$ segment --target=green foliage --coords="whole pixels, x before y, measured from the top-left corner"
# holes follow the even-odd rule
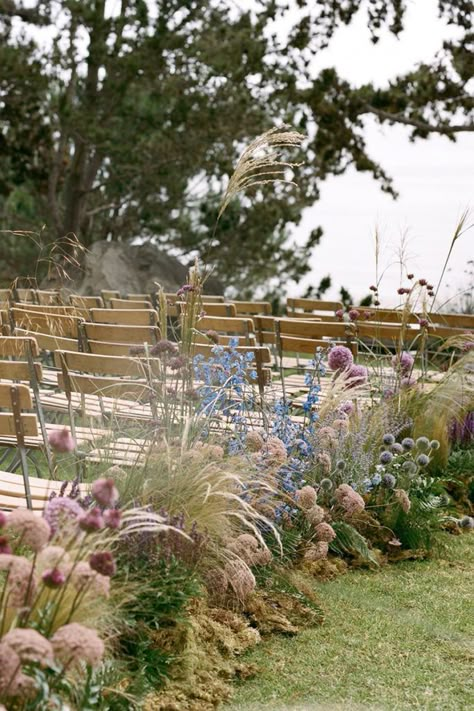
[[[335,553],[342,556],[347,555],[357,556],[368,562],[377,566],[378,562],[369,547],[366,539],[350,524],[344,521],[334,521],[331,525],[336,533],[336,537],[330,544],[330,550]]]
[[[174,650],[162,649],[154,637],[154,633],[166,629],[172,630],[178,623],[184,623],[187,616],[186,607],[190,600],[200,595],[200,586],[195,573],[176,558],[165,559],[155,555],[150,559],[146,558],[129,564],[129,580],[134,586],[133,596],[125,605],[122,612],[123,618],[123,629],[119,641],[119,650],[126,663],[128,673],[133,676],[133,682],[130,692],[141,696],[147,689],[157,689],[168,675],[170,666],[175,659]]]
[[[353,87],[329,67],[314,75],[312,58],[327,46],[339,26],[351,24],[358,10],[364,13],[374,42],[385,32],[398,34],[404,26],[406,7],[397,0],[363,3],[357,1],[300,3],[296,14],[292,3],[263,0],[242,9],[230,0],[203,3],[174,0],[116,2],[112,13],[106,0],[30,2],[26,8],[19,0],[0,1],[0,216],[0,228],[40,231],[45,224],[49,240],[74,232],[86,246],[99,239],[154,238],[159,244],[187,256],[199,252],[222,280],[245,297],[257,286],[276,287],[307,273],[310,254],[322,236],[317,226],[298,246],[289,239],[291,226],[300,222],[304,210],[318,199],[321,181],[350,167],[370,173],[386,192],[395,193],[389,177],[369,154],[364,138],[364,117],[371,114],[380,122],[408,124],[414,138],[425,138],[434,131],[453,139],[459,131],[472,130],[470,96],[465,86],[472,75],[472,57],[469,51],[469,12],[466,0],[438,3],[440,16],[460,28],[458,39],[448,42],[431,64],[426,63],[393,80],[387,88]],[[227,210],[214,234],[218,205],[242,146],[270,128],[285,122],[308,136],[302,154],[283,157],[298,162],[305,156],[305,166],[297,171],[297,185],[257,186]],[[0,246],[1,279],[6,282],[28,262],[30,245],[6,241]],[[277,37],[271,29],[275,21],[289,28],[286,38]]]

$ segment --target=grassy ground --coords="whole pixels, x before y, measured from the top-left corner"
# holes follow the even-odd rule
[[[355,571],[330,582],[314,584],[328,615],[323,627],[308,630],[293,638],[270,638],[246,658],[258,664],[260,671],[255,678],[238,686],[233,701],[226,709],[234,711],[326,709],[400,711],[407,709],[454,710],[474,709],[474,534],[455,538],[446,536],[447,547],[437,560],[410,562],[389,566],[378,572]]]

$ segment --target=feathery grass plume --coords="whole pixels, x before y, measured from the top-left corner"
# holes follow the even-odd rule
[[[249,188],[270,183],[281,182],[295,185],[294,181],[285,177],[286,170],[299,167],[302,163],[291,163],[280,160],[281,149],[296,147],[300,147],[305,136],[293,130],[288,126],[284,125],[280,127],[275,127],[254,140],[241,154],[223,197],[217,218],[217,223],[233,198],[239,193]]]
[[[462,214],[455,229],[454,233],[442,271],[437,284],[432,303],[433,304],[435,303],[440,288],[453,250],[455,245],[458,240],[465,232],[473,227],[473,224],[465,226],[470,214],[470,212],[467,208]]]
[[[412,392],[403,404],[407,414],[413,418],[413,432],[415,437],[429,432],[432,439],[437,439],[440,443],[440,447],[433,456],[437,463],[445,466],[449,453],[449,427],[453,420],[461,421],[470,411],[474,410],[474,351],[468,351],[465,355],[452,365],[441,380],[433,384],[423,392]]]

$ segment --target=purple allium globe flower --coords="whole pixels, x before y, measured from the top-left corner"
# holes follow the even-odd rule
[[[352,309],[348,311],[349,319],[352,321],[357,321],[360,317],[360,312],[356,309]]]
[[[396,478],[391,474],[387,474],[382,477],[382,482],[381,482],[384,487],[388,489],[394,489],[394,488],[396,484]]]
[[[407,437],[402,440],[401,444],[405,451],[409,451],[413,449],[415,445],[415,441],[411,438]]]
[[[105,523],[102,513],[99,508],[94,508],[83,515],[80,520],[79,523],[81,529],[88,533],[91,533],[99,530],[103,528]]]
[[[422,319],[419,319],[418,324],[420,327],[421,328],[425,328],[429,326],[429,322],[428,319],[424,318],[420,318]]]
[[[347,373],[348,387],[350,388],[355,387],[359,385],[363,385],[367,381],[368,375],[368,371],[366,367],[361,365],[352,365]]]
[[[368,310],[365,310],[362,315],[363,315],[364,320],[370,320],[373,315],[373,312]]]
[[[393,397],[395,394],[394,390],[389,388],[385,388],[382,394],[383,399],[386,400],[387,400]]]
[[[427,280],[422,278],[421,280],[420,278],[418,282],[420,286],[426,286],[428,282],[427,281]]]
[[[178,349],[176,344],[166,339],[163,339],[157,342],[150,350],[150,355],[155,356],[169,355],[173,356],[178,354]]]
[[[335,315],[341,322],[344,318],[344,311],[343,309],[339,309],[335,311]]]
[[[9,544],[9,539],[5,536],[0,536],[0,555],[11,555],[12,553],[12,549],[10,545]]]
[[[407,277],[410,281],[411,280],[414,278],[414,274],[413,273],[409,273],[408,275],[407,273]]]
[[[42,580],[46,587],[55,588],[61,587],[65,583],[66,577],[62,571],[57,568],[53,568],[45,571],[42,576]]]
[[[349,369],[353,364],[353,355],[350,349],[344,346],[336,346],[331,348],[328,355],[328,364],[331,369],[338,372]]]
[[[390,433],[385,433],[387,434],[384,434],[382,439],[384,444],[389,446],[394,444],[395,443],[395,439],[394,435]]]
[[[119,494],[114,481],[112,478],[100,478],[93,482],[91,488],[91,492],[95,500],[102,506],[109,507],[115,504],[118,499]]]
[[[102,552],[97,552],[92,554],[89,559],[89,564],[91,569],[107,577],[112,577],[116,571],[116,565],[111,553],[107,551]]]
[[[417,458],[417,464],[421,467],[427,466],[428,465],[430,460],[428,456],[425,454],[419,454]]]
[[[400,383],[400,387],[403,389],[409,389],[413,387],[417,384],[417,380],[413,377],[406,376],[401,379]]]
[[[120,528],[121,524],[121,514],[120,510],[116,509],[107,509],[103,515],[105,523],[107,527],[112,529],[116,529]]]
[[[401,354],[393,355],[391,363],[394,370],[399,371],[404,374],[409,373],[413,369],[414,361],[414,357],[409,353],[404,350]]]
[[[385,451],[383,452],[382,452],[379,459],[381,464],[386,465],[391,463],[393,459],[393,454],[389,451]]]
[[[354,411],[354,405],[352,401],[348,400],[344,402],[339,406],[339,412],[348,416],[350,416]]]
[[[190,293],[195,291],[195,286],[194,286],[190,284],[184,284],[177,292],[177,296],[182,296],[186,294],[186,293]]]
[[[43,515],[49,525],[53,535],[64,525],[77,523],[79,519],[85,512],[75,500],[68,497],[64,497],[56,496],[47,502]]]

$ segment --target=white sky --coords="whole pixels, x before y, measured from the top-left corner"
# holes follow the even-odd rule
[[[335,296],[341,283],[357,298],[363,297],[375,279],[374,234],[376,226],[385,244],[381,262],[385,266],[394,260],[402,233],[408,237],[408,252],[413,256],[408,265],[413,272],[437,283],[455,227],[462,212],[467,208],[474,208],[474,135],[462,133],[455,144],[442,137],[434,135],[427,140],[411,144],[408,139],[409,132],[404,126],[382,127],[370,120],[366,123],[369,152],[393,178],[400,197],[396,201],[382,193],[376,182],[367,175],[354,171],[329,179],[322,185],[321,198],[313,207],[306,210],[302,221],[293,234],[303,239],[316,225],[322,225],[325,233],[320,246],[316,248],[311,263],[313,273],[298,285],[291,285],[290,292],[299,295],[308,284],[318,283],[322,276],[331,273],[335,285],[327,297]],[[341,75],[357,85],[371,80],[383,86],[389,79],[412,68],[417,62],[431,59],[445,39],[455,36],[455,32],[436,17],[436,0],[411,0],[405,30],[398,40],[385,34],[376,46],[372,44],[361,15],[350,27],[338,30],[330,48],[317,58],[315,69],[334,65]],[[463,271],[467,260],[474,258],[474,228],[457,241],[451,261],[450,292],[467,285]],[[387,270],[382,286],[382,302],[388,305],[397,302],[396,290],[399,284],[399,266]],[[474,212],[469,223],[474,222]]]

